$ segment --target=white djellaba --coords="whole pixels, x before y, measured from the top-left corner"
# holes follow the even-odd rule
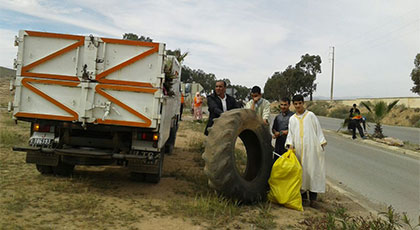
[[[289,129],[286,141],[284,146],[292,145],[295,149],[295,153],[302,166],[302,186],[301,191],[309,191],[317,193],[324,193],[325,191],[326,176],[325,161],[325,151],[321,145],[325,146],[327,142],[323,134],[323,132],[318,119],[313,112],[306,110],[303,114],[299,115],[296,114],[291,117],[289,121]]]

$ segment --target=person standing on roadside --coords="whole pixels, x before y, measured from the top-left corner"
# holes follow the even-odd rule
[[[273,135],[273,139],[276,139],[275,146],[275,152],[281,155],[287,151],[285,147],[285,144],[288,133],[289,121],[290,117],[295,114],[289,110],[290,104],[290,99],[286,97],[285,97],[280,100],[280,107],[281,111],[279,115],[277,115],[273,122],[272,131]],[[274,161],[277,160],[278,156],[274,155],[273,157]]]
[[[352,131],[352,139],[356,139],[356,128],[357,128],[362,139],[366,139],[362,128],[360,124],[361,123],[365,124],[363,120],[363,118],[360,114],[360,110],[357,108],[356,104],[353,104],[353,108],[349,111],[349,129],[353,130]]]
[[[199,92],[197,92],[195,96],[193,101],[194,117],[194,121],[198,121],[201,122],[202,118],[202,105],[203,101],[201,96]]]
[[[270,109],[270,102],[262,97],[261,91],[261,87],[255,86],[251,89],[251,94],[252,100],[251,100],[246,104],[245,108],[248,109],[254,110],[261,119],[263,120],[264,124],[269,125]]]
[[[324,149],[327,143],[318,119],[314,113],[305,109],[304,104],[304,97],[301,95],[295,95],[292,100],[296,113],[290,118],[289,123],[288,135],[286,139],[285,146],[295,150],[296,155],[300,162],[302,167],[302,185],[301,190],[303,203],[307,206],[308,200],[308,196],[307,192],[309,191],[309,205],[314,208],[318,208],[317,197],[317,193],[325,193],[326,176],[325,169],[325,154]]]
[[[181,100],[180,109],[180,119],[178,120],[182,121],[182,117],[183,111],[185,100],[184,94],[181,92],[181,98],[180,102]]]
[[[215,89],[213,94],[209,95],[207,98],[208,109],[209,113],[209,119],[207,124],[205,130],[204,134],[207,136],[209,132],[207,128],[212,127],[212,126],[214,122],[213,119],[220,117],[222,113],[232,109],[239,108],[237,101],[231,96],[227,94],[226,93],[226,82],[222,80],[217,80],[216,83]]]
[[[360,110],[358,109],[356,104],[353,104],[353,107],[350,109],[349,114],[349,118],[351,118],[357,115],[360,115]]]

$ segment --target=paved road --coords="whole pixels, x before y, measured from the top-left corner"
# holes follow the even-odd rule
[[[383,125],[383,132],[385,136],[388,136],[397,138],[404,141],[408,141],[411,143],[419,144],[420,146],[420,128],[415,128],[396,126]],[[323,129],[333,130],[337,130],[341,127],[343,120],[344,119],[340,119],[325,117],[318,116],[320,122]],[[367,127],[368,133],[373,133],[375,125],[374,123],[368,123]]]
[[[387,150],[364,143],[359,139],[355,141],[341,136],[334,132],[324,132],[328,142],[326,150],[326,158],[327,176],[330,181],[339,183],[344,189],[349,191],[357,197],[361,197],[375,204],[375,208],[380,207],[386,207],[392,205],[399,213],[407,212],[409,216],[416,224],[420,214],[420,160],[410,157],[405,156],[391,150]],[[413,143],[420,143],[420,129],[390,126],[385,126],[384,131],[386,135],[396,137],[403,140],[407,140]],[[340,127],[342,120],[333,118],[319,117],[322,128],[335,131]],[[276,116],[272,115],[271,120]]]
[[[363,196],[376,204],[391,205],[399,212],[406,212],[416,224],[420,214],[420,160],[411,158],[388,150],[379,149],[369,145],[340,136],[332,132],[324,132],[328,142],[326,150],[326,158],[327,176],[335,181],[339,182],[346,187],[355,192]]]

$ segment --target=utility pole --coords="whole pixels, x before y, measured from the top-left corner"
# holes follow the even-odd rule
[[[335,48],[333,45],[332,50],[332,70],[331,74],[332,72],[331,77],[331,87],[330,100],[333,101],[333,90],[334,74],[334,54]]]

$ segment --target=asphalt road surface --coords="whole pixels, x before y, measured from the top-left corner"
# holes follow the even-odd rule
[[[384,211],[387,206],[392,205],[399,213],[406,212],[414,224],[416,224],[420,215],[420,160],[417,158],[410,157],[391,150],[376,147],[365,143],[362,139],[353,140],[339,135],[335,132],[328,132],[327,130],[324,134],[328,142],[326,149],[326,164],[327,176],[330,181],[338,185],[349,192],[362,201],[368,201],[364,204],[378,211]],[[391,126],[384,126],[385,135],[420,144],[420,129]],[[322,129],[337,131],[341,124],[342,120],[338,119],[322,117],[318,117],[321,123]],[[373,132],[373,125],[370,126],[372,130],[368,129],[368,132]],[[276,115],[272,115],[271,117],[272,121]]]
[[[383,125],[383,132],[385,136],[394,137],[399,139],[403,141],[408,141],[411,143],[420,145],[420,128],[416,128],[396,126]],[[337,131],[341,126],[343,122],[343,119],[340,119],[325,117],[318,116],[320,122],[323,129],[333,130]],[[367,123],[367,130],[371,135],[374,131],[375,123]],[[341,128],[345,130],[347,128]],[[357,131],[358,138],[359,136]]]
[[[420,160],[397,153],[390,150],[386,150],[366,144],[361,141],[355,141],[338,135],[333,132],[324,132],[328,142],[326,150],[326,157],[327,177],[366,198],[373,203],[387,206],[392,205],[399,213],[406,212],[416,225],[420,214]]]

